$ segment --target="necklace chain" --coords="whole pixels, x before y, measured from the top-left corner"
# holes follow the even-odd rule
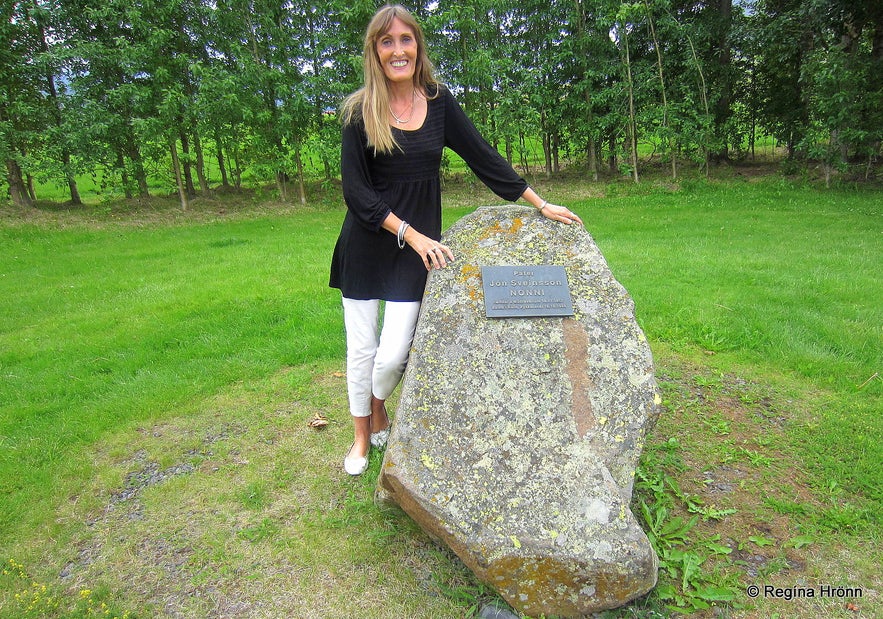
[[[403,119],[397,116],[390,105],[390,112],[397,124],[405,124],[409,122],[413,116],[414,106],[416,98],[416,88],[412,92],[412,97],[411,102],[409,108],[411,112],[410,116],[406,119]]]

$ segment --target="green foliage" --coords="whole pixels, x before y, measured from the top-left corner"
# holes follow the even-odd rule
[[[791,157],[820,162],[827,183],[839,175],[868,179],[877,174],[883,113],[880,25],[864,1],[829,10],[825,1],[762,0],[746,11],[744,3],[652,0],[625,3],[597,0],[507,3],[496,0],[471,0],[463,4],[420,3],[412,7],[425,26],[430,53],[441,79],[451,86],[484,135],[526,175],[558,173],[564,164],[584,166],[595,179],[606,161],[610,173],[634,174],[649,162],[665,162],[674,178],[684,162],[708,172],[709,162],[753,156],[755,143],[764,135],[773,136]],[[291,199],[290,182],[303,186],[304,177],[336,178],[339,141],[332,114],[345,95],[361,85],[361,35],[377,3],[334,0],[319,7],[309,2],[164,0],[145,6],[124,1],[47,3],[7,0],[9,18],[0,28],[0,154],[6,163],[4,181],[14,201],[23,205],[56,193],[31,196],[31,179],[72,191],[91,176],[101,196],[145,196],[150,192],[167,193],[175,188],[170,147],[177,147],[188,197],[204,194],[212,185],[274,184],[281,199]],[[529,155],[533,141],[540,144],[540,167]]]
[[[727,555],[733,550],[718,543],[719,535],[698,544],[691,538],[700,516],[696,514],[688,518],[674,513],[676,507],[686,508],[688,512],[696,512],[702,503],[684,494],[675,478],[666,472],[666,464],[679,466],[678,442],[671,438],[668,443],[646,450],[636,474],[635,490],[640,517],[651,544],[659,557],[661,579],[652,594],[665,602],[672,611],[687,613],[708,609],[721,603],[733,604],[741,591],[733,580],[720,578],[702,567],[709,555]],[[735,512],[734,509],[702,514],[707,518],[720,519]]]

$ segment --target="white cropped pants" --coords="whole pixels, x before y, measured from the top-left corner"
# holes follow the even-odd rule
[[[380,300],[356,300],[343,297],[343,303],[347,348],[347,388],[351,415],[355,417],[370,417],[370,400],[372,393],[377,399],[387,400],[403,376],[415,330],[421,302],[384,302],[383,324],[378,337]]]

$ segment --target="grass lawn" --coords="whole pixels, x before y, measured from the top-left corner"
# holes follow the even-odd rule
[[[80,209],[0,210],[0,563],[0,617],[463,617],[495,599],[450,552],[437,546],[403,514],[379,511],[372,502],[379,455],[362,478],[350,479],[340,464],[352,436],[345,395],[343,329],[338,292],[327,288],[327,264],[343,214],[340,198],[328,188],[311,206],[301,208],[231,197],[196,200],[190,213],[176,211],[174,199],[94,205]],[[661,560],[660,584],[650,595],[608,617],[657,617],[679,610],[700,617],[875,617],[881,613],[883,410],[883,192],[868,190],[820,190],[777,178],[734,178],[725,182],[587,183],[572,180],[537,181],[539,192],[577,210],[636,304],[638,317],[653,347],[665,408],[644,453],[632,508],[652,538]],[[447,225],[477,205],[499,202],[484,191],[454,183],[445,193]],[[331,422],[319,432],[306,424],[318,412]]]

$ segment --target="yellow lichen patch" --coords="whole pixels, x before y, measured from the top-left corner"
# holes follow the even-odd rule
[[[433,470],[436,466],[432,459],[428,454],[424,452],[420,458],[423,465],[428,469]]]
[[[519,230],[523,227],[524,223],[521,217],[514,217],[510,226],[504,226],[501,222],[497,221],[487,227],[485,233],[482,238],[485,239],[493,235],[506,234],[512,235],[517,234]]]
[[[489,566],[486,576],[487,581],[497,583],[498,590],[506,592],[505,598],[523,612],[530,614],[543,612],[545,608],[552,607],[563,616],[584,615],[591,609],[602,607],[631,593],[633,584],[621,573],[611,566],[597,566],[586,571],[580,570],[555,559],[541,558],[529,561],[521,557],[511,556],[494,562]]]
[[[461,279],[464,280],[468,279],[472,277],[476,277],[480,276],[480,270],[478,266],[473,264],[466,264],[461,267],[460,271]]]
[[[478,302],[482,296],[477,285],[473,285],[472,280],[480,282],[480,268],[474,264],[464,264],[460,270],[460,280],[466,289],[467,294],[471,301]]]

